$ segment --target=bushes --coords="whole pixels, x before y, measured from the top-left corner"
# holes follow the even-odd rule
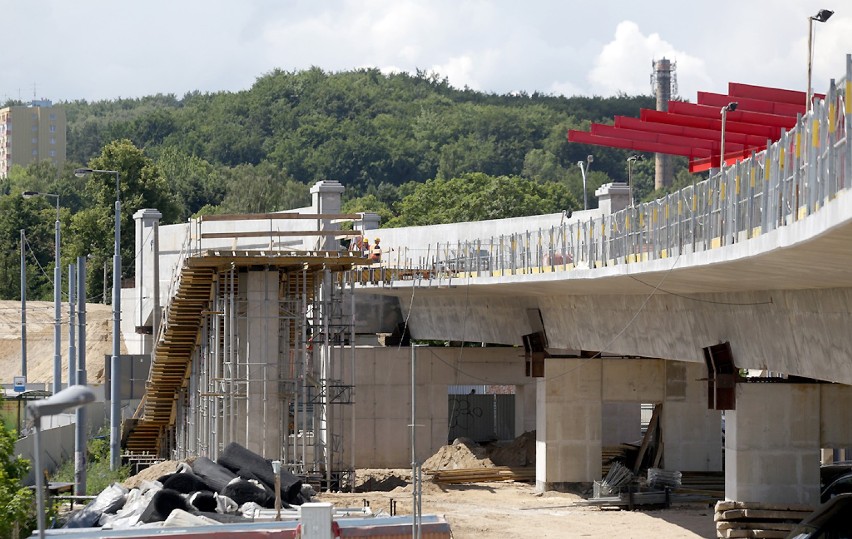
[[[89,440],[87,448],[88,455],[87,468],[86,495],[97,495],[112,483],[125,481],[129,476],[130,466],[124,466],[115,471],[110,470],[109,455],[109,440],[104,436],[99,436]],[[74,460],[72,458],[65,461],[54,473],[52,480],[60,482],[74,482]],[[101,435],[105,433],[106,429],[102,429]]]
[[[14,450],[16,438],[13,430],[0,423],[0,516],[0,537],[27,537],[36,526],[34,499],[34,491],[23,486],[21,482],[28,472],[30,467],[29,461],[14,455]]]

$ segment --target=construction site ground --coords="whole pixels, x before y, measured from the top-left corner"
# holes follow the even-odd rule
[[[422,493],[423,514],[444,515],[451,525],[454,538],[502,539],[511,537],[536,538],[597,538],[601,539],[626,538],[711,538],[716,536],[713,518],[714,510],[707,504],[673,506],[669,509],[625,511],[619,510],[605,510],[578,504],[584,498],[575,494],[552,492],[537,494],[533,484],[517,482],[492,482],[457,485],[439,485],[424,479]],[[408,485],[398,487],[389,492],[349,493],[321,493],[318,501],[328,501],[339,507],[361,507],[366,499],[373,511],[389,513],[392,501],[396,501],[396,514],[407,515],[412,513],[412,487]]]
[[[451,525],[455,539],[508,537],[551,538],[708,538],[715,537],[712,507],[705,505],[677,505],[669,509],[625,511],[607,510],[581,505],[582,496],[574,494],[551,492],[537,494],[533,484],[524,482],[487,482],[457,485],[439,485],[424,476],[422,501],[423,513],[445,515]],[[358,484],[372,478],[375,485],[389,490],[358,493],[321,493],[317,500],[331,502],[340,507],[361,507],[366,499],[374,512],[390,513],[391,500],[396,502],[396,515],[412,514],[412,494],[409,470],[358,470]],[[29,302],[27,308],[29,382],[48,382],[52,379],[53,357],[53,302]],[[88,304],[87,351],[90,383],[103,383],[103,357],[111,351],[111,309],[109,305]],[[0,306],[0,369],[4,373],[2,382],[9,382],[20,370],[20,301],[1,301]],[[473,455],[461,447],[451,445],[443,447],[427,464],[444,469],[494,466],[487,457],[474,448]],[[510,445],[498,461],[500,465],[529,466],[533,452],[528,439],[518,447]],[[174,469],[176,463],[170,462],[140,473],[135,479],[154,479]],[[63,328],[63,379],[67,379],[67,328]],[[67,316],[67,305],[63,305],[63,316]]]

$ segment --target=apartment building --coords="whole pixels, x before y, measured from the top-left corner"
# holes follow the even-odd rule
[[[0,108],[0,178],[7,177],[13,165],[27,166],[32,163],[47,160],[58,166],[62,165],[66,158],[66,118],[64,109],[52,106],[50,100],[35,100],[28,106],[15,106]]]

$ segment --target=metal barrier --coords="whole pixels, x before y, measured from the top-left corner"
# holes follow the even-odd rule
[[[848,142],[848,131],[852,118],[852,80],[852,55],[846,55],[846,77],[837,84],[832,78],[826,99],[817,101],[809,114],[797,118],[796,126],[773,143],[768,142],[767,149],[724,169],[708,179],[661,198],[588,221],[565,223],[554,227],[468,241],[441,243],[423,249],[418,257],[414,248],[397,254],[395,267],[388,260],[383,283],[415,277],[419,284],[439,284],[446,279],[462,277],[500,276],[563,271],[578,268],[596,268],[671,257],[712,249],[745,241],[799,221],[819,210],[839,192],[852,186],[852,146]]]

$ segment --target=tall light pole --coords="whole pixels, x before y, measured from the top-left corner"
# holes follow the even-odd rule
[[[120,189],[120,175],[118,171],[86,168],[75,169],[75,176],[80,177],[95,173],[113,174],[115,178],[116,197],[115,205],[113,273],[112,309],[113,315],[112,354],[110,364],[111,375],[110,388],[110,469],[115,472],[120,466],[120,398],[119,389],[120,369],[119,365],[120,349],[120,286],[121,270],[120,247],[120,224],[121,212]]]
[[[720,153],[720,167],[719,165],[720,174],[724,171],[725,161],[725,145],[726,123],[727,112],[731,111],[735,111],[738,106],[738,102],[731,102],[721,108],[721,130]]]
[[[26,191],[21,194],[25,198],[30,198],[39,196],[56,198],[55,242],[54,292],[54,306],[55,314],[54,337],[54,366],[53,389],[54,394],[58,393],[61,389],[61,285],[60,250],[60,198],[58,194],[37,192],[35,191]]]
[[[628,185],[630,204],[630,208],[634,207],[633,187],[632,176],[632,167],[635,162],[638,161],[644,160],[644,156],[640,154],[635,154],[627,157],[628,171]]]
[[[810,112],[812,109],[812,101],[813,93],[811,84],[812,76],[813,52],[814,52],[813,41],[814,32],[813,29],[813,21],[826,22],[834,13],[832,10],[822,9],[815,15],[808,17],[809,30],[808,33],[808,54],[807,87],[806,108],[806,112]]]
[[[594,160],[593,155],[587,155],[586,162],[582,161],[578,161],[577,164],[581,171],[583,186],[583,194],[584,210],[588,209],[587,199],[586,176],[591,164]]]

